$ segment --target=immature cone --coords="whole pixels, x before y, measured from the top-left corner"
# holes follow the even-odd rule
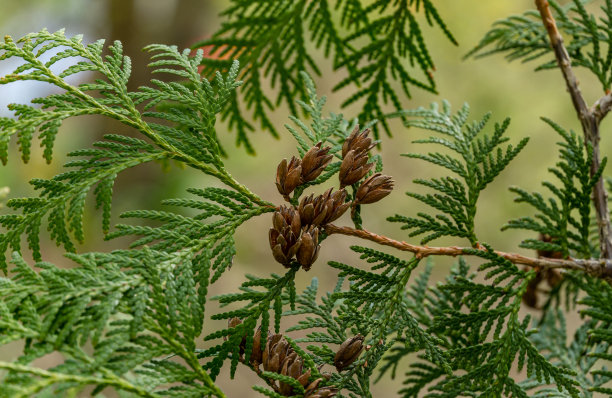
[[[354,150],[358,153],[367,152],[371,149],[376,145],[368,136],[371,129],[365,129],[361,132],[359,132],[359,126],[356,126],[352,132],[347,138],[344,143],[342,149],[342,157],[344,158],[350,150]]]
[[[302,225],[324,225],[334,221],[340,217],[350,206],[350,202],[344,203],[347,195],[346,190],[342,189],[333,193],[331,187],[322,195],[315,197],[311,195],[302,199],[298,208]]]
[[[266,346],[263,352],[262,359],[262,363],[265,371],[279,373],[282,364],[289,352],[289,344],[282,334],[276,334],[268,337]]]
[[[269,231],[269,242],[274,258],[280,263],[288,267],[293,257],[297,252],[301,243],[300,234],[301,236],[301,223],[299,213],[293,208],[282,205],[273,215],[273,227]]]
[[[302,167],[301,174],[303,182],[308,182],[314,180],[321,174],[332,159],[334,155],[328,154],[330,148],[328,147],[321,148],[322,142],[319,142],[305,154],[302,160]]]
[[[301,160],[293,156],[288,164],[286,159],[284,159],[280,162],[277,168],[276,185],[278,190],[283,196],[287,197],[296,187],[302,183],[302,169]]]
[[[341,188],[356,183],[370,171],[375,164],[366,162],[369,161],[368,152],[358,152],[354,150],[349,150],[343,160],[339,172],[339,176]]]
[[[358,335],[348,339],[342,343],[336,354],[334,358],[334,365],[338,371],[342,371],[351,364],[358,358],[364,347],[363,346],[364,336],[358,333]]]
[[[304,387],[308,385],[308,380],[311,374],[310,369],[303,373],[303,360],[296,352],[291,350],[282,363],[280,374],[294,378]],[[279,382],[279,392],[284,395],[287,396],[293,395],[293,387],[289,384],[283,382]]]
[[[311,268],[311,266],[317,259],[320,247],[318,243],[318,239],[319,229],[313,226],[303,228],[301,238],[301,244],[296,254],[297,260],[303,268],[307,271]]]
[[[356,193],[356,197],[355,204],[368,204],[376,202],[380,200],[389,194],[390,194],[393,189],[394,182],[391,177],[383,175],[380,173],[376,173],[368,178],[361,184]]]

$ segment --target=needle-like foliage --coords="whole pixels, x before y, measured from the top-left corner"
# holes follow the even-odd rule
[[[504,136],[511,120],[507,119],[501,124],[495,124],[492,135],[482,134],[490,115],[485,115],[482,120],[467,124],[469,109],[467,103],[455,115],[451,114],[450,105],[445,101],[441,111],[435,103],[429,109],[419,108],[415,110],[404,111],[394,115],[408,118],[406,125],[412,127],[418,127],[438,133],[440,135],[413,141],[422,144],[436,144],[450,151],[451,155],[439,152],[431,152],[427,154],[410,153],[403,156],[423,160],[449,170],[453,175],[441,178],[419,179],[413,181],[437,192],[433,194],[406,193],[410,196],[426,204],[441,213],[434,216],[419,212],[418,217],[407,217],[400,215],[390,217],[388,221],[405,223],[402,229],[412,230],[409,236],[427,234],[421,241],[425,243],[443,236],[455,236],[469,239],[472,244],[476,244],[477,239],[474,229],[474,222],[478,199],[481,192],[517,155],[528,142],[528,138],[523,138],[516,147],[508,144],[504,149],[501,145],[510,140]]]
[[[604,91],[609,92],[612,82],[612,2],[607,0],[599,7],[603,16],[596,16],[587,10],[588,1],[580,0],[571,0],[565,6],[554,0],[549,1],[558,29],[567,39],[566,47],[573,65],[586,68],[598,79]],[[535,70],[543,70],[557,68],[557,62],[554,58],[546,30],[542,24],[540,14],[534,10],[530,10],[521,15],[513,16],[497,21],[476,47],[471,50],[466,56],[482,57],[498,53],[504,54],[509,61],[518,60],[525,62],[537,60],[541,62]]]
[[[489,114],[470,124],[467,104],[453,114],[448,103],[404,111],[400,91],[407,97],[414,86],[434,92],[433,63],[418,21],[421,15],[455,42],[431,0],[362,1],[358,0],[232,1],[219,32],[192,51],[164,45],[149,45],[152,72],[165,76],[133,91],[126,89],[132,66],[119,41],[105,48],[103,40],[84,45],[81,38],[43,31],[0,43],[0,60],[17,59],[21,65],[0,79],[0,85],[26,80],[41,81],[54,86],[54,92],[27,105],[10,105],[16,116],[0,118],[0,158],[5,164],[14,143],[27,163],[36,136],[49,163],[54,155],[54,142],[64,120],[79,115],[106,115],[133,129],[132,134],[107,134],[89,147],[70,151],[67,170],[49,179],[32,179],[38,197],[10,199],[0,218],[0,346],[21,344],[17,357],[0,359],[0,398],[117,394],[122,397],[227,397],[215,383],[226,366],[232,379],[241,365],[262,379],[252,390],[272,398],[373,397],[372,383],[386,377],[404,377],[400,397],[591,397],[611,393],[612,373],[605,366],[612,358],[610,260],[599,259],[594,225],[604,232],[605,216],[592,221],[592,193],[604,171],[605,159],[594,168],[599,150],[548,119],[543,119],[561,136],[559,161],[551,171],[558,183],[543,182],[553,197],[511,189],[538,214],[512,221],[504,227],[541,233],[539,240],[526,238],[520,246],[537,252],[537,258],[496,250],[475,232],[479,196],[527,145],[527,139],[508,145],[509,118],[489,128]],[[382,157],[375,152],[378,125],[389,132],[388,117],[400,117],[408,127],[428,130],[435,135],[414,142],[434,145],[430,152],[405,155],[442,167],[446,176],[414,180],[429,193],[407,193],[430,207],[430,211],[389,217],[425,243],[443,237],[470,243],[467,247],[418,246],[365,230],[360,208],[392,194],[395,181],[383,173]],[[228,152],[219,144],[216,121],[224,116],[237,131],[237,143],[254,150],[247,133],[256,122],[276,134],[270,112],[282,103],[293,113],[285,127],[298,144],[293,157],[279,158],[275,181],[280,204],[265,201],[233,178],[223,163]],[[136,223],[113,225],[112,200],[115,179],[121,171],[146,163],[173,161],[206,174],[205,184],[187,189],[187,195],[163,200],[161,209],[131,209],[120,216]],[[560,29],[571,36],[569,49],[574,62],[594,72],[606,90],[610,87],[611,1],[606,0],[600,21],[589,15],[581,0],[564,7],[550,1]],[[270,253],[260,261],[280,262],[284,272],[245,276],[238,289],[209,297],[210,286],[235,272],[236,230],[248,220],[268,214]],[[472,53],[509,52],[511,58],[533,59],[549,51],[545,33],[532,12],[500,23]],[[337,82],[335,90],[353,88],[343,104],[364,103],[353,120],[334,113],[324,116],[324,103],[306,70],[319,73],[315,50],[320,48],[347,77]],[[131,245],[108,253],[77,253],[86,236],[85,213],[88,195],[95,199],[106,239],[131,238]],[[397,250],[393,253],[359,245],[349,246],[360,259],[323,262],[318,256],[323,245],[334,245],[339,233]],[[46,261],[40,234],[45,227],[71,263],[55,265]],[[439,282],[433,284],[436,255],[460,256],[453,270]],[[571,333],[559,305],[565,292],[566,313],[579,309],[584,321]],[[533,317],[520,311],[524,303],[533,307],[539,294],[548,300]],[[319,279],[337,275],[335,289],[319,292]],[[317,275],[302,291],[297,275],[309,270]],[[610,98],[600,100],[597,118],[605,116]],[[272,99],[264,89],[264,80],[278,87]],[[337,191],[315,192],[334,181],[341,186]],[[546,277],[550,290],[537,285]],[[387,103],[397,111],[386,115]],[[244,118],[245,107],[255,120]]]
[[[545,242],[541,240],[532,238],[523,240],[521,246],[527,248],[561,253],[566,256],[589,258],[596,255],[597,247],[592,244],[591,195],[594,186],[601,176],[607,160],[603,158],[599,169],[592,177],[589,170],[592,159],[592,146],[585,147],[581,138],[572,131],[568,132],[552,121],[546,118],[542,119],[555,130],[564,141],[557,143],[560,147],[559,160],[555,167],[548,170],[560,181],[560,186],[547,181],[541,184],[553,195],[546,200],[541,193],[529,193],[518,187],[513,187],[509,189],[519,196],[514,201],[528,204],[537,210],[537,214],[533,217],[523,217],[509,222],[503,229],[522,229],[534,231],[553,238],[551,242]]]
[[[297,114],[295,99],[307,100],[307,88],[301,82],[299,72],[306,71],[319,75],[324,68],[315,49],[322,49],[325,57],[333,59],[333,69],[349,74],[335,85],[334,90],[352,87],[357,90],[347,94],[343,106],[359,101],[363,104],[357,118],[366,123],[378,119],[387,134],[392,134],[385,119],[384,103],[398,110],[402,109],[402,94],[410,99],[413,86],[435,93],[436,89],[433,77],[434,63],[418,19],[422,13],[428,25],[437,26],[452,43],[458,44],[431,0],[403,0],[366,2],[358,0],[335,0],[257,1],[233,0],[223,14],[227,20],[212,37],[196,44],[195,48],[206,48],[208,55],[202,61],[205,76],[221,68],[229,68],[233,59],[246,66],[241,77],[244,81],[240,97],[236,96],[224,111],[224,117],[237,132],[236,141],[250,152],[254,151],[247,133],[256,129],[242,114],[245,106],[254,120],[277,137],[278,133],[268,114],[282,103],[288,106],[292,114]],[[275,91],[277,97],[271,100],[266,93],[266,79]],[[378,137],[379,127],[374,125],[374,132]]]

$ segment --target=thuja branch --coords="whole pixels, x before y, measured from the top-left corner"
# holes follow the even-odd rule
[[[548,34],[557,62],[565,80],[572,102],[582,126],[585,138],[585,145],[591,145],[593,150],[590,172],[593,177],[598,171],[600,166],[599,139],[600,141],[599,124],[604,116],[609,112],[612,106],[612,97],[608,94],[601,98],[590,110],[587,105],[578,86],[578,81],[572,69],[569,55],[563,43],[562,37],[558,29],[547,0],[534,0]],[[612,235],[607,200],[608,195],[601,176],[593,188],[593,201],[595,206],[599,232],[601,257],[608,259],[612,258]]]
[[[414,253],[417,258],[423,258],[429,256],[445,256],[474,255],[479,251],[484,251],[487,249],[481,246],[476,248],[455,246],[441,247],[434,247],[414,245],[361,229],[356,229],[344,226],[342,227],[331,224],[327,224],[325,228],[326,235],[339,234],[352,236],[371,241],[383,245],[393,247],[400,250]],[[607,259],[593,259],[589,260],[577,259],[565,259],[533,258],[514,253],[508,253],[499,251],[495,251],[495,253],[515,264],[521,264],[533,267],[539,267],[542,269],[564,269],[581,271],[593,276],[612,281],[612,261]]]
[[[59,373],[8,362],[0,361],[0,369],[10,370],[16,372],[29,374],[43,378],[40,383],[36,385],[28,392],[35,393],[52,384],[60,382],[76,383],[82,385],[101,385],[112,386],[125,391],[130,392],[140,397],[156,398],[161,396],[160,395],[149,391],[139,386],[130,383],[126,380],[118,377],[111,373],[108,374],[104,377],[87,376]]]

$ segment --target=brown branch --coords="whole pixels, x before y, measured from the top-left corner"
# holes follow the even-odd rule
[[[481,246],[475,249],[471,247],[461,247],[457,246],[439,247],[419,246],[396,240],[364,230],[356,229],[349,227],[341,227],[331,224],[325,225],[325,231],[328,235],[337,234],[352,236],[371,241],[383,245],[393,247],[399,250],[414,253],[417,258],[440,255],[444,256],[475,255],[474,250],[486,251],[487,249]],[[587,260],[571,258],[567,259],[533,258],[514,253],[510,253],[495,251],[496,254],[510,261],[515,264],[521,264],[533,267],[538,267],[544,269],[559,269],[576,270],[584,272],[592,276],[604,279],[608,281],[612,281],[612,260],[602,259],[593,259]]]
[[[591,108],[590,111],[595,117],[596,122],[599,124],[604,117],[609,113],[612,108],[612,94],[608,93],[597,101]]]
[[[605,96],[596,103],[592,109],[588,107],[578,86],[578,81],[572,69],[569,55],[563,44],[563,40],[551,11],[547,0],[534,0],[548,34],[558,64],[564,78],[575,109],[582,126],[585,138],[585,145],[591,145],[593,150],[593,157],[590,171],[591,177],[597,172],[600,166],[600,159],[599,142],[600,138],[599,129],[599,124],[601,120],[609,111],[612,105],[612,99],[609,94]],[[595,207],[598,225],[601,257],[607,259],[612,259],[612,235],[607,200],[607,192],[604,187],[603,178],[600,177],[593,189],[593,195],[592,199]]]

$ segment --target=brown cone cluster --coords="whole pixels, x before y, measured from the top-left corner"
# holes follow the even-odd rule
[[[333,397],[338,391],[332,387],[319,387],[319,384],[323,381],[322,377],[310,382],[311,374],[311,369],[305,368],[303,359],[291,347],[282,334],[275,334],[268,337],[267,344],[263,351],[262,362],[264,370],[291,377],[299,382],[305,388],[305,397],[314,398]],[[289,383],[279,382],[277,386],[275,381],[273,385],[277,392],[285,396],[290,396],[294,394],[293,388]]]
[[[363,347],[364,336],[358,333],[358,335],[348,339],[343,342],[337,352],[334,358],[334,365],[338,371],[342,371],[354,362],[355,362],[363,350],[364,346]]]
[[[535,267],[536,275],[528,284],[525,292],[522,298],[523,303],[530,308],[538,308],[538,289],[541,282],[546,281],[549,287],[553,288],[561,282],[562,276],[556,269],[542,269],[538,267]],[[537,250],[537,258],[544,258],[561,259],[564,257],[562,252],[557,252],[549,250]],[[539,239],[544,242],[552,242],[553,238],[546,234],[540,234]]]
[[[282,334],[271,334],[267,332],[263,337],[260,325],[255,334],[253,340],[252,352],[248,363],[260,374],[260,364],[265,371],[276,373],[293,378],[304,387],[304,398],[323,398],[334,397],[338,391],[334,386],[320,386],[330,377],[327,373],[313,380],[312,370],[304,365],[304,360],[291,346]],[[334,365],[338,371],[342,371],[352,364],[357,360],[364,348],[364,336],[359,334],[344,341],[339,348],[334,357]],[[285,396],[291,396],[295,394],[294,387],[290,384],[279,381],[269,380],[275,391]],[[228,322],[228,328],[234,328],[243,323],[239,318],[233,317]],[[240,361],[245,363],[243,356],[246,343],[246,336],[244,336],[240,344]],[[261,347],[264,340],[266,345]]]
[[[359,126],[356,127],[342,145],[342,161],[339,173],[341,189],[334,192],[332,187],[319,196],[312,195],[304,197],[297,206],[297,200],[304,188],[296,189],[301,185],[312,181],[319,177],[332,160],[331,148],[322,146],[321,141],[307,151],[301,160],[293,156],[289,162],[284,158],[277,167],[276,184],[278,191],[292,205],[279,207],[273,216],[273,226],[269,232],[269,242],[275,260],[289,268],[294,260],[308,271],[319,256],[319,237],[326,225],[338,219],[353,205],[353,213],[358,205],[374,203],[388,195],[393,190],[393,181],[391,177],[376,173],[361,183],[353,201],[347,200],[348,194],[344,187],[358,182],[368,174],[375,165],[369,161],[369,151],[377,144],[369,137],[370,129],[359,132]],[[293,198],[289,196],[295,191]]]

